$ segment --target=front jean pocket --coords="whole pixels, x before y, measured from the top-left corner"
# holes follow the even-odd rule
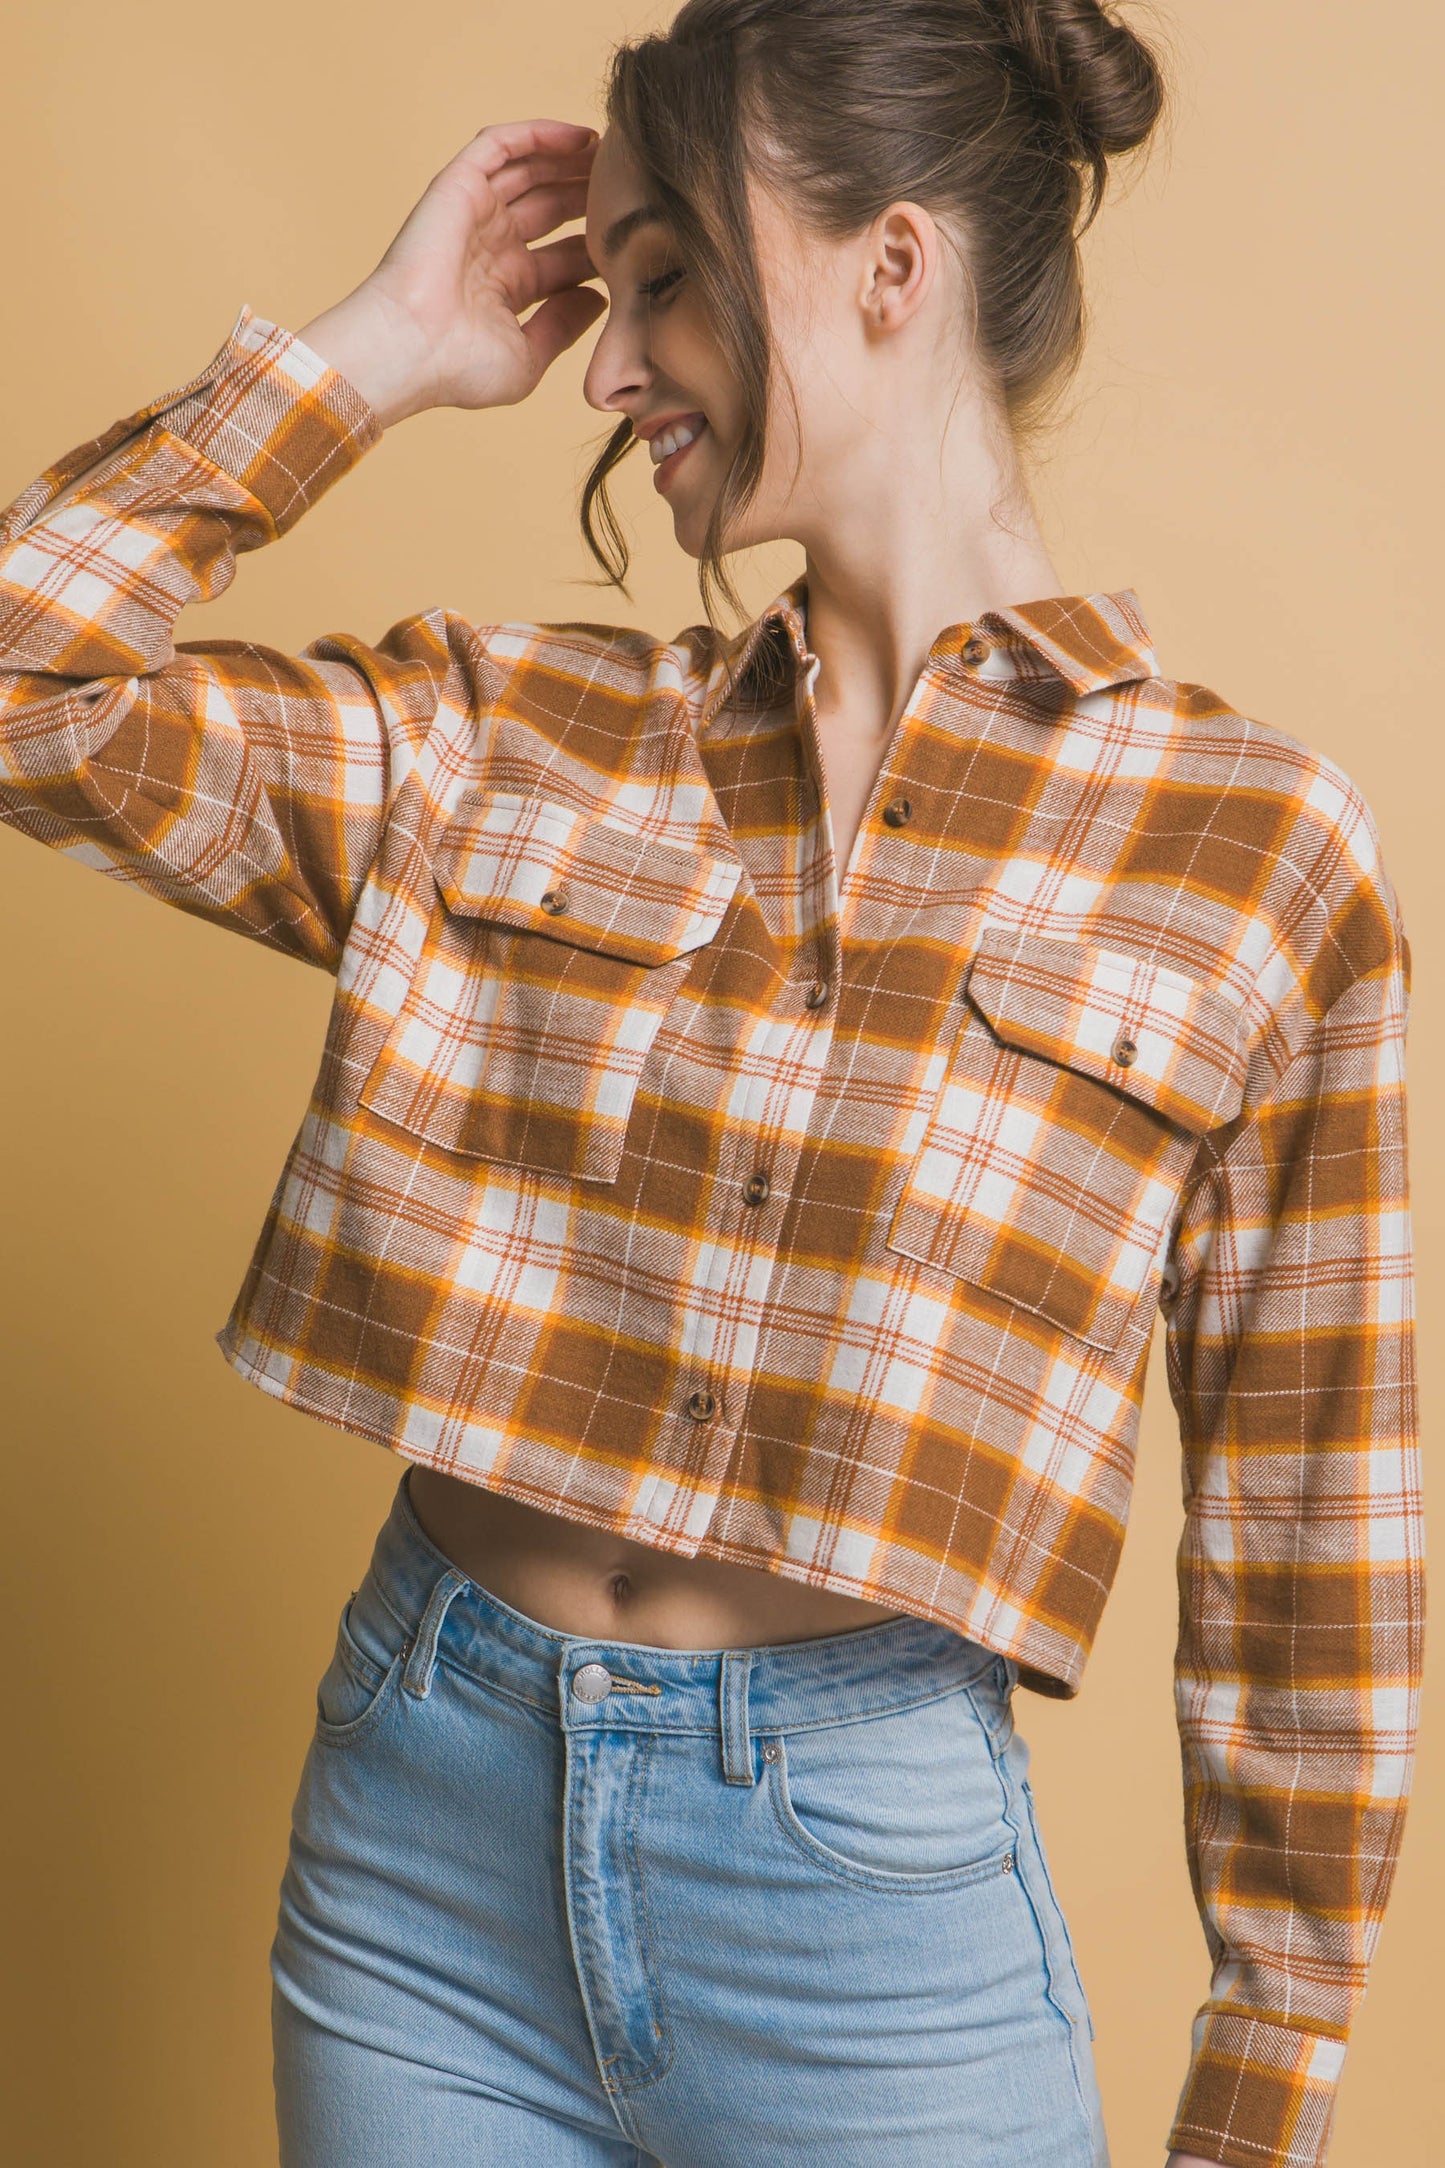
[[[409,1652],[409,1635],[383,1601],[369,1571],[360,1588],[350,1595],[341,1610],[332,1657],[316,1688],[316,1738],[331,1746],[349,1746],[368,1734],[393,1699]]]
[[[777,1818],[784,1834],[820,1868],[845,1881],[901,1891],[934,1892],[1013,1871],[1014,1833],[1004,1818],[1004,1801],[985,1724],[967,1684],[916,1705],[846,1722],[796,1727],[765,1740],[764,1764]]]
[[[646,833],[558,801],[486,789],[465,797],[434,848],[430,867],[439,898],[399,1012],[358,1094],[359,1105],[448,1151],[588,1181],[615,1181],[639,1079],[664,1018],[692,969],[696,951],[716,936],[742,872],[741,862],[660,842]]]
[[[1246,1075],[1245,1018],[1233,1000],[1181,972],[1110,950],[985,926],[966,983],[966,1005],[935,1106],[904,1178],[885,1246],[1000,1295],[1089,1345],[1113,1349],[1160,1273],[1173,1210],[1204,1133],[1239,1114]]]

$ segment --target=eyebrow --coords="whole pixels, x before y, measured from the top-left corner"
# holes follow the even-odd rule
[[[608,227],[600,242],[603,257],[612,257],[642,228],[651,224],[666,224],[666,217],[660,205],[644,202],[623,214]]]

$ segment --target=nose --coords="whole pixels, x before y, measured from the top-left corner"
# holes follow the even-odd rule
[[[647,391],[653,371],[645,351],[615,312],[609,311],[595,344],[584,375],[583,388],[585,398],[597,411],[625,413]]]

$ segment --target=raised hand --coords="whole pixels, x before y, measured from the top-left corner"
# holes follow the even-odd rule
[[[515,403],[529,394],[556,356],[577,341],[605,307],[604,294],[582,282],[595,276],[581,233],[546,242],[542,237],[585,213],[587,180],[598,137],[591,128],[558,120],[536,119],[487,125],[437,174],[369,276],[345,300],[301,328],[300,337],[360,390],[384,425],[429,407],[450,405],[471,409]],[[540,302],[524,324],[520,313]]]

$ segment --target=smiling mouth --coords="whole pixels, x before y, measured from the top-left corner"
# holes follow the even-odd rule
[[[709,432],[705,416],[694,415],[661,431],[649,441],[648,448],[654,467],[654,488],[662,494],[668,491],[683,462],[698,442],[707,438]]]
[[[685,417],[656,433],[649,441],[649,452],[654,466],[659,466],[676,453],[687,448],[707,430],[706,417],[699,412]]]

